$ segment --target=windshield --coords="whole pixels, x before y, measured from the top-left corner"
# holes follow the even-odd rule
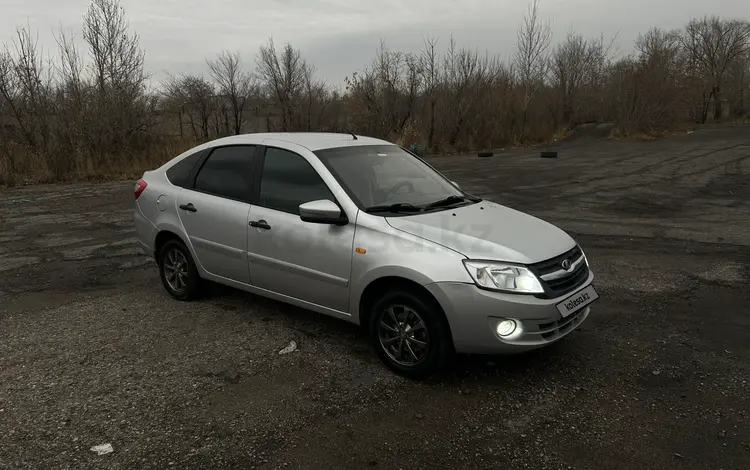
[[[453,196],[464,196],[463,192],[422,161],[396,145],[377,145],[373,146],[358,146],[335,148],[316,151],[316,154],[361,209],[395,204],[422,206]]]

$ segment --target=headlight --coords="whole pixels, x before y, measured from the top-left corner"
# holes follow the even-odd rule
[[[493,262],[469,260],[464,260],[464,264],[467,270],[477,285],[484,288],[501,291],[505,291],[519,293],[545,293],[538,278],[527,268],[522,266],[510,265],[499,262]]]

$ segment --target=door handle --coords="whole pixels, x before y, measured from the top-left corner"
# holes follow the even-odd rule
[[[262,220],[254,221],[250,221],[249,224],[250,226],[267,230],[271,230],[271,227],[266,221],[261,219]]]
[[[180,209],[191,212],[196,212],[197,210],[193,204],[191,203],[187,203],[189,204],[183,204],[179,206]]]

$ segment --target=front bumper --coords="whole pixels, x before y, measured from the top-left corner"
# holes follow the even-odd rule
[[[495,292],[481,289],[472,284],[453,282],[439,282],[425,286],[439,302],[445,313],[451,329],[455,350],[460,353],[483,354],[502,354],[517,353],[542,347],[559,340],[580,326],[590,313],[590,305],[563,319],[556,305],[566,298],[590,285],[594,276],[591,271],[587,280],[576,289],[556,299],[541,299],[528,295],[517,295]],[[523,332],[504,339],[495,333],[498,320],[504,318],[515,319],[521,326]]]

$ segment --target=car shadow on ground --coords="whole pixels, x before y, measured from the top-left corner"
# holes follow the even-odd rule
[[[274,315],[265,315],[259,319],[265,322],[276,322],[299,333],[302,339],[313,339],[339,345],[343,343],[348,351],[376,367],[386,367],[379,360],[365,333],[357,325],[325,315],[215,283],[207,283],[201,300],[211,303],[224,310],[238,310],[248,305],[256,307],[258,311],[274,311]],[[457,354],[453,361],[443,370],[422,381],[426,384],[439,384],[445,386],[457,386],[471,382],[480,383],[484,380],[506,375],[522,375],[532,371],[541,374],[553,370],[556,356],[565,355],[571,338],[575,336],[575,330],[570,336],[544,347],[518,354],[504,355],[481,355]],[[251,311],[247,315],[255,315]]]

